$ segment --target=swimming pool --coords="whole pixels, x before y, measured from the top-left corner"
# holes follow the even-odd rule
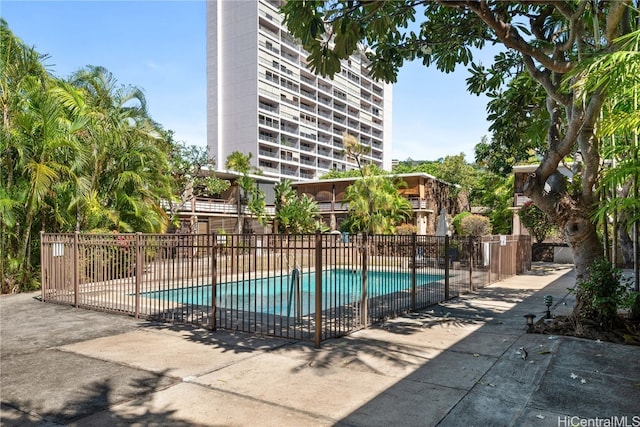
[[[237,309],[286,316],[305,316],[313,313],[315,304],[315,272],[299,272],[295,269],[291,274],[221,283],[217,284],[216,307],[224,309]],[[360,270],[342,269],[330,269],[322,272],[323,293],[322,310],[353,304],[362,300],[362,275]],[[367,297],[373,298],[397,292],[408,291],[411,287],[411,272],[393,272],[369,270],[367,277]],[[202,285],[191,287],[171,289],[141,293],[142,297],[160,300],[166,300],[187,305],[211,306],[212,285]],[[440,281],[444,279],[444,275],[416,273],[416,282],[418,286]]]

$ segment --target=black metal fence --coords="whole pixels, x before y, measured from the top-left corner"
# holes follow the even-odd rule
[[[154,319],[193,324],[213,329],[220,328],[311,341],[319,346],[321,341],[342,335],[389,317],[426,307],[530,269],[531,261],[531,242],[529,236],[492,236],[479,239],[408,235],[350,235],[346,234],[278,235],[80,234],[42,234],[42,300]]]

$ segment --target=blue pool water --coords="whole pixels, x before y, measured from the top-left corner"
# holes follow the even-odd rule
[[[290,275],[277,276],[221,283],[217,284],[216,307],[221,308],[244,310],[272,314],[291,316],[295,315],[304,316],[313,313],[315,302],[315,272],[298,273],[293,271]],[[322,305],[324,310],[349,304],[360,301],[362,296],[362,272],[345,269],[324,270],[322,274],[323,292]],[[411,289],[411,273],[405,272],[368,271],[367,296],[371,298]],[[172,289],[141,293],[143,297],[193,305],[211,306],[212,285],[202,285],[193,287]],[[443,275],[417,273],[415,283],[419,286],[444,279]]]

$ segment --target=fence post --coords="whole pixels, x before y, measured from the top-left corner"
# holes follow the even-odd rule
[[[139,318],[140,304],[140,291],[142,275],[143,268],[144,268],[142,260],[142,250],[141,233],[137,231],[136,236],[136,260],[135,264],[136,268],[135,273],[135,318],[138,319]]]
[[[498,236],[499,241],[498,242],[498,270],[497,275],[498,273],[498,278],[497,280],[499,281],[503,279],[503,269],[504,271],[502,264],[502,253],[505,247],[502,246],[500,241],[500,237]]]
[[[210,327],[213,331],[217,329],[216,319],[217,305],[217,243],[218,237],[215,231],[212,236],[213,241],[210,245],[209,251],[211,258],[211,304]]]
[[[79,261],[78,240],[79,232],[75,230],[73,241],[73,273],[74,295],[74,304],[77,309],[79,306]]]
[[[474,292],[473,275],[473,264],[474,242],[474,238],[470,234],[468,244],[469,251],[468,249],[469,275],[469,288],[470,292]]]
[[[46,300],[46,291],[45,287],[48,286],[48,281],[46,277],[45,258],[44,230],[40,230],[40,240],[41,244],[40,253],[41,277],[41,299],[44,303]]]
[[[368,305],[367,288],[368,282],[367,278],[368,274],[367,272],[368,264],[368,243],[367,234],[366,232],[362,234],[362,289],[360,307],[361,321],[361,325],[366,328],[368,323]]]
[[[417,309],[417,295],[416,297],[417,289],[417,254],[417,237],[415,232],[411,234],[412,252],[412,273],[411,292],[411,310],[415,312]]]
[[[444,259],[445,263],[445,300],[448,300],[450,297],[450,277],[449,264],[450,260],[449,253],[449,248],[450,244],[448,235],[445,235],[445,255]]]
[[[490,235],[488,238],[488,243],[485,245],[483,241],[483,249],[484,251],[484,246],[486,246],[488,254],[483,253],[483,257],[484,257],[488,260],[488,264],[487,268],[488,274],[487,284],[491,284],[492,283],[491,278],[491,271],[493,267],[492,258],[492,239]]]
[[[322,254],[323,247],[322,234],[318,231],[316,231],[315,238],[315,320],[315,347],[320,349],[322,338],[322,299],[323,301],[322,289],[323,253]]]

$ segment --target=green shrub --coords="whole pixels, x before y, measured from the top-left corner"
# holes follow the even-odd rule
[[[461,223],[462,219],[471,215],[472,215],[471,212],[465,211],[466,212],[461,212],[454,217],[452,223],[452,225],[454,229],[457,234],[461,235],[463,234],[461,226]]]
[[[401,235],[407,235],[411,234],[416,233],[417,229],[416,225],[404,223],[403,224],[396,226],[395,229],[396,234]]]
[[[629,291],[623,300],[622,307],[628,309],[631,319],[636,320],[640,320],[640,293],[635,291]]]
[[[485,217],[486,216],[471,214],[473,215],[466,216],[462,219],[460,224],[462,233],[459,234],[466,236],[470,235],[473,236],[483,236],[491,234],[492,228],[489,218]]]
[[[546,213],[539,209],[533,202],[529,201],[524,204],[518,212],[518,215],[522,223],[538,243],[542,243],[550,233],[554,230],[555,226],[549,219]]]
[[[571,289],[576,295],[579,301],[579,310],[580,316],[597,321],[601,325],[605,327],[610,327],[614,325],[618,319],[618,310],[621,308],[630,308],[628,305],[633,303],[635,299],[630,296],[629,288],[626,283],[622,278],[620,269],[614,268],[609,261],[604,259],[593,262],[588,269],[589,275],[588,279],[577,284],[576,288]]]

